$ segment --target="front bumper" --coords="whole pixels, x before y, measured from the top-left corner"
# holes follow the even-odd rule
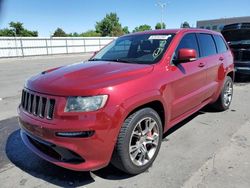
[[[51,122],[46,122],[35,118],[30,114],[23,110],[21,106],[18,109],[20,128],[21,126],[21,137],[25,144],[31,150],[42,158],[61,167],[78,171],[86,171],[99,169],[108,165],[110,161],[118,133],[120,129],[119,116],[115,114],[112,114],[113,110],[108,110],[108,113],[103,111],[97,112],[84,113],[76,118],[75,116],[62,117]],[[74,137],[61,137],[56,135],[56,133],[61,132],[90,131],[90,130],[94,132],[94,134],[84,138]]]

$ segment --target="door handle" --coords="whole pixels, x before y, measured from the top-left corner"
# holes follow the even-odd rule
[[[219,61],[223,61],[224,59],[225,58],[221,57],[220,56]]]
[[[203,67],[207,64],[200,62],[202,63],[199,63],[198,67]]]

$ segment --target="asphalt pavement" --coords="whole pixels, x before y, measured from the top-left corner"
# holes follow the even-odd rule
[[[231,107],[228,111],[218,113],[206,107],[177,125],[164,136],[163,143],[157,158],[153,165],[147,172],[134,176],[130,176],[123,173],[111,166],[105,168],[94,172],[76,172],[61,168],[47,162],[32,153],[22,142],[20,136],[20,131],[17,120],[16,108],[20,101],[21,90],[26,79],[30,76],[46,69],[78,62],[83,61],[89,58],[90,54],[77,55],[22,58],[0,59],[0,152],[0,187],[74,187],[79,186],[92,188],[129,188],[138,187],[149,188],[154,187],[167,188],[177,188],[181,187],[192,188],[218,188],[246,188],[250,187],[250,98],[250,79],[242,80],[234,84],[234,95]]]

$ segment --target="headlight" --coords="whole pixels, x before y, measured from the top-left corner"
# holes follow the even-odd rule
[[[98,96],[84,97],[68,97],[67,102],[65,109],[65,112],[83,112],[94,111],[99,109],[103,107],[105,104],[108,98],[108,95],[96,95]]]

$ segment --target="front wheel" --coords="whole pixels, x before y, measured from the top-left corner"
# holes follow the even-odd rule
[[[111,163],[116,167],[125,172],[131,174],[138,174],[146,170],[151,166],[157,155],[161,145],[162,133],[162,125],[161,120],[157,112],[150,108],[144,108],[132,114],[125,120],[118,136],[117,143],[113,155]]]
[[[214,108],[220,111],[224,111],[228,109],[229,108],[232,101],[233,93],[233,82],[231,77],[227,76],[224,82],[224,85],[221,93],[219,97],[215,103],[213,105]]]

